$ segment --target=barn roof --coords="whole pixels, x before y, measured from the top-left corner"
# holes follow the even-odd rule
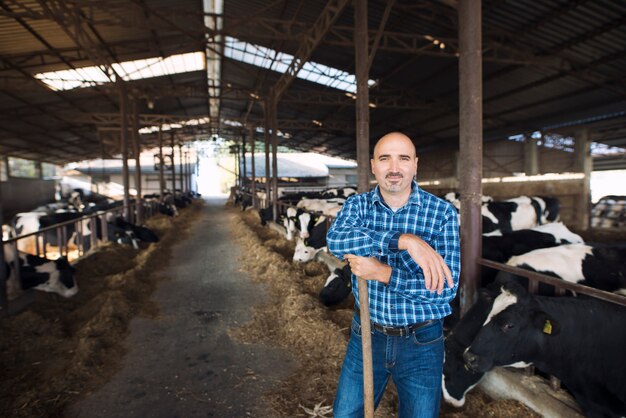
[[[12,0],[0,4],[0,150],[2,154],[61,163],[105,156],[119,152],[120,84],[136,100],[141,128],[167,124],[163,139],[167,143],[207,138],[214,133],[238,139],[243,133],[242,124],[260,124],[263,120],[262,100],[282,76],[279,56],[272,51],[299,57],[318,33],[320,41],[310,55],[309,79],[296,78],[285,91],[277,108],[281,144],[302,151],[315,151],[354,160],[356,154],[354,97],[341,88],[354,72],[353,7],[347,0],[299,1],[224,0],[223,8],[205,11],[201,0],[94,0],[80,1]],[[538,130],[567,134],[588,126],[592,140],[626,148],[626,3],[609,0],[521,0],[513,2],[485,0],[482,7],[484,140],[489,141]],[[415,140],[419,150],[458,146],[458,18],[454,0],[394,1],[368,1],[369,39],[377,46],[370,70],[370,142],[391,130],[402,130]],[[34,76],[43,72],[99,65],[115,80],[115,63],[154,57],[166,57],[205,50],[210,71],[200,70],[63,91],[53,91]],[[242,61],[244,52],[266,54],[270,69]],[[613,157],[603,167],[626,167],[624,156]],[[155,146],[159,136],[154,132],[142,135],[142,143]],[[314,32],[327,17],[333,23],[322,32]],[[334,88],[314,81],[334,81]]]

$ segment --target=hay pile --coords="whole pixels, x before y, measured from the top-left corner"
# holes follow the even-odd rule
[[[233,221],[232,226],[236,240],[247,249],[242,255],[241,264],[252,280],[266,284],[272,299],[268,303],[254,309],[252,321],[238,328],[232,328],[229,332],[232,338],[244,343],[263,343],[289,350],[299,362],[297,369],[286,381],[280,382],[276,390],[265,395],[273,410],[268,416],[299,417],[310,417],[313,410],[324,411],[324,407],[332,404],[349,334],[349,329],[352,318],[354,301],[352,296],[339,307],[328,309],[318,301],[317,295],[329,273],[325,264],[316,262],[301,264],[291,262],[291,255],[285,253],[289,249],[293,255],[293,244],[286,240],[276,232],[260,225],[258,215],[253,211],[246,211]],[[466,405],[458,410],[442,403],[441,416],[453,418],[470,417],[534,417],[538,416],[518,402],[505,400],[493,401],[478,390],[474,390],[466,399]],[[397,394],[391,382],[376,412],[377,417],[388,417],[397,416]],[[331,416],[331,413],[321,414],[315,416]]]
[[[61,416],[67,404],[94,390],[114,373],[124,352],[122,344],[127,334],[129,321],[138,314],[151,317],[158,314],[158,307],[149,297],[162,277],[158,274],[168,265],[172,244],[185,237],[185,232],[198,216],[202,202],[195,202],[176,219],[155,217],[147,222],[148,227],[154,227],[161,239],[159,243],[147,245],[145,249],[135,250],[131,247],[112,244],[103,245],[76,263],[76,275],[79,291],[73,298],[65,299],[57,295],[37,292],[36,299],[29,309],[21,314],[0,320],[0,369],[2,373],[0,384],[0,409],[4,416],[21,417],[46,416]]]

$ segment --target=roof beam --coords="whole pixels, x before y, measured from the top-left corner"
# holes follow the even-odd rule
[[[348,0],[329,0],[322,12],[301,44],[292,61],[286,71],[275,84],[272,89],[273,93],[273,100],[278,101],[281,96],[293,81],[298,73],[309,59],[313,52],[339,16],[348,2]]]

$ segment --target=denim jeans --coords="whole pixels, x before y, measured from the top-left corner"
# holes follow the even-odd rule
[[[387,336],[372,329],[372,350],[374,385],[374,405],[378,406],[390,376],[397,388],[399,400],[399,418],[431,418],[439,416],[444,347],[442,320],[437,320],[432,323],[417,329],[410,335],[403,337],[395,337]],[[355,316],[352,321],[351,334],[343,364],[334,405],[334,418],[355,418],[364,416],[363,397],[363,376],[361,330],[359,317]]]

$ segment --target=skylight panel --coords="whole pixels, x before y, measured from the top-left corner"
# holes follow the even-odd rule
[[[159,57],[115,63],[112,66],[116,73],[120,75],[126,81],[143,79],[195,71],[205,70],[205,60],[203,51],[170,56],[165,58]],[[54,90],[67,90],[76,88],[89,87],[110,82],[111,81],[98,65],[82,68],[49,72],[36,74],[35,77],[40,80]]]
[[[294,60],[294,56],[257,45],[241,41],[232,37],[225,37],[225,45],[224,56],[231,59],[275,71],[283,74],[289,67],[290,63]],[[321,64],[309,61],[304,64],[296,77],[312,82],[352,93],[356,93],[356,77],[348,72]],[[368,87],[375,84],[375,80],[368,80]]]

